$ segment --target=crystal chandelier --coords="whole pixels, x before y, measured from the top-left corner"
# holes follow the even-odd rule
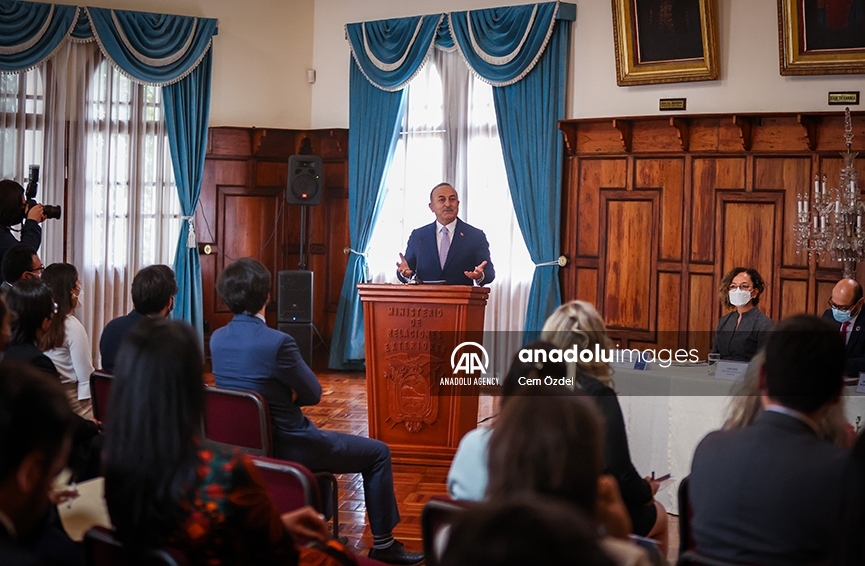
[[[849,108],[846,107],[844,124],[846,151],[841,153],[844,163],[839,178],[839,187],[827,190],[827,176],[814,175],[813,193],[797,194],[797,222],[794,228],[797,250],[797,254],[807,249],[809,256],[816,253],[821,260],[828,256],[833,260],[843,263],[843,277],[853,277],[857,262],[865,258],[865,230],[863,230],[863,215],[865,215],[865,203],[861,202],[857,171],[853,165],[858,152],[851,152],[853,135],[852,120]]]

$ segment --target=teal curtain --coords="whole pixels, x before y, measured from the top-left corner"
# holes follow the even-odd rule
[[[74,6],[4,0],[0,0],[0,72],[24,72],[40,64],[54,54],[60,46],[64,44],[72,32],[78,17],[79,8]]]
[[[350,253],[336,317],[329,362],[331,369],[361,370],[365,361],[363,311],[356,285],[367,280],[366,254],[373,229],[385,197],[384,182],[386,172],[395,150],[406,99],[405,87],[426,61],[443,17],[436,15],[346,25],[346,34],[354,57],[350,72],[349,202]]]
[[[95,40],[107,58],[125,74],[140,83],[161,86],[165,105],[165,117],[173,168],[184,220],[180,233],[174,267],[179,288],[173,316],[189,322],[203,335],[201,270],[194,230],[193,219],[199,197],[203,173],[209,113],[212,58],[212,38],[217,32],[217,20],[131,11],[0,0],[0,71],[23,72],[49,58],[67,40],[86,42]]]
[[[162,91],[165,105],[166,123],[174,173],[184,221],[181,227],[174,265],[178,288],[173,317],[191,323],[203,337],[203,302],[200,259],[195,238],[193,219],[199,199],[204,169],[209,117],[212,51],[208,50],[202,62],[183,80],[164,87]]]
[[[524,341],[536,339],[545,320],[561,303],[561,291],[558,276],[559,267],[555,260],[559,257],[561,182],[563,159],[563,145],[557,122],[565,117],[568,55],[570,48],[571,21],[575,20],[576,10],[573,4],[551,2],[539,4],[450,13],[450,28],[458,47],[472,69],[493,86],[497,123],[511,195],[520,228],[530,254],[536,266],[529,295],[524,332]]]
[[[570,22],[575,19],[576,5],[559,2],[534,4],[350,24],[345,27],[354,62],[351,71],[349,167],[351,255],[343,285],[331,349],[330,367],[334,369],[362,369],[364,356],[363,316],[356,284],[365,280],[367,245],[384,196],[381,191],[384,175],[392,156],[404,102],[385,98],[385,92],[402,90],[418,72],[433,47],[447,51],[458,49],[474,72],[494,87],[497,120],[511,193],[520,228],[536,266],[526,314],[526,340],[536,336],[547,316],[562,302],[556,260],[559,255],[561,180],[563,149],[557,121],[564,118],[568,56],[570,47]]]

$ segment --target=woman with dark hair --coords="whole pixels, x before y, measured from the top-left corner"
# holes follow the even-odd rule
[[[733,311],[725,315],[719,320],[711,352],[720,354],[721,359],[747,362],[761,349],[769,332],[774,325],[773,321],[757,308],[761,295],[765,289],[765,281],[755,269],[743,267],[735,267],[724,276],[719,287],[719,300],[722,306]]]
[[[66,263],[54,263],[44,269],[41,280],[50,286],[57,311],[52,319],[49,327],[40,340],[40,347],[52,361],[57,369],[62,384],[67,393],[72,408],[75,413],[86,418],[92,418],[92,411],[89,379],[94,369],[92,362],[90,341],[82,324],[71,312],[80,305],[81,285],[77,270],[74,265]]]
[[[5,354],[5,359],[19,359],[53,375],[58,374],[54,364],[37,345],[48,329],[56,307],[53,301],[50,288],[40,279],[21,279],[6,294],[7,305],[12,314],[11,335]]]
[[[602,548],[620,564],[649,564],[649,558],[643,550],[628,540],[632,523],[620,496],[615,478],[602,474],[604,466],[604,426],[596,405],[582,394],[541,386],[527,388],[508,402],[495,425],[489,444],[489,481],[486,498],[491,501],[502,501],[515,496],[544,496],[567,504],[593,518],[597,525],[602,526],[606,535],[601,542]]]
[[[323,519],[309,507],[279,517],[251,461],[240,454],[203,443],[199,433],[204,404],[201,346],[193,329],[184,323],[160,318],[144,318],[126,337],[118,354],[103,459],[106,503],[119,540],[132,548],[150,548],[168,545],[182,549],[193,564],[296,564],[299,556],[291,535],[324,542],[329,537]]]

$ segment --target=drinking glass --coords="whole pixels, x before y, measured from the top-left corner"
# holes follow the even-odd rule
[[[716,366],[718,362],[719,362],[721,358],[720,353],[714,352],[708,354],[708,366],[709,364],[708,375],[710,376],[714,376],[716,371]]]

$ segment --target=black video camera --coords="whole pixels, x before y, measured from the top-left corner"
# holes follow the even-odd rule
[[[26,192],[28,210],[38,204],[35,198],[37,194],[38,188],[40,165],[30,165],[28,181]],[[43,213],[47,219],[60,219],[62,214],[62,208],[58,205],[49,205],[43,204]]]

